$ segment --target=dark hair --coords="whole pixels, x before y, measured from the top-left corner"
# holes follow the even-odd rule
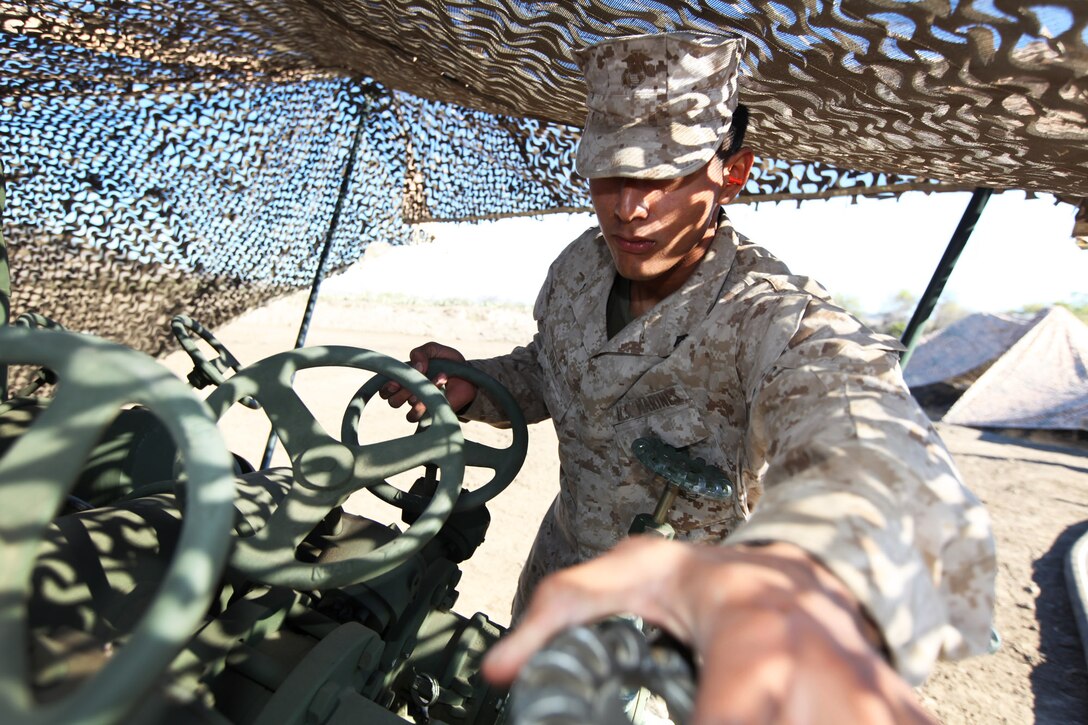
[[[736,153],[743,147],[749,119],[749,109],[743,104],[738,104],[733,114],[730,130],[725,137],[717,153],[723,161]]]

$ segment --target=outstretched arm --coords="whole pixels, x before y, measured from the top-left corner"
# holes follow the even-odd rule
[[[793,723],[933,723],[917,702],[909,685],[889,666],[874,645],[880,640],[852,596],[838,580],[795,545],[779,543],[757,546],[712,546],[672,542],[652,537],[632,537],[601,557],[557,573],[541,582],[524,616],[512,633],[490,651],[482,668],[489,681],[508,684],[531,655],[560,630],[617,613],[635,613],[693,647],[701,664],[694,722]]]
[[[764,469],[761,494],[749,520],[730,535],[727,545],[767,540],[793,543],[838,577],[881,632],[892,666],[913,685],[925,679],[938,657],[954,659],[987,651],[993,607],[995,566],[994,547],[986,511],[962,482],[947,449],[902,382],[895,342],[873,333],[833,304],[807,294],[754,294],[748,302],[749,317],[737,361],[748,390],[749,419],[746,452],[748,471]]]

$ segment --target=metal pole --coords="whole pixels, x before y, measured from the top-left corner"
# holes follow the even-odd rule
[[[975,226],[993,191],[987,188],[976,188],[944,253],[901,338],[901,342],[907,347],[901,356],[901,367],[905,369],[926,323],[936,307],[941,294]]]
[[[324,277],[332,242],[339,223],[342,207],[348,191],[356,160],[358,151],[365,128],[367,98],[364,94],[359,104],[359,117],[344,170],[338,195],[313,280],[304,313],[293,349],[299,349],[304,345],[317,301],[321,283]],[[274,428],[270,433],[267,441],[260,468],[269,468],[277,440]]]
[[[11,290],[9,264],[6,244],[4,240],[2,228],[3,212],[5,205],[5,182],[3,164],[0,160],[0,327],[8,325],[10,317],[10,300]],[[8,366],[0,363],[0,402],[6,401],[8,397]]]

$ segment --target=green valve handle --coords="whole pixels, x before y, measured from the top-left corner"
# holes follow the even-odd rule
[[[686,452],[676,448],[654,437],[643,437],[635,440],[632,446],[633,453],[647,469],[663,478],[671,485],[697,496],[721,501],[731,499],[734,491],[732,483],[721,469],[708,463],[702,457],[692,457]]]
[[[666,486],[652,514],[642,513],[636,516],[629,530],[629,534],[654,534],[667,539],[675,539],[675,530],[665,520],[680,490],[697,496],[719,500],[727,500],[733,496],[733,486],[720,468],[709,464],[701,457],[691,457],[688,453],[653,437],[643,437],[635,440],[632,446],[633,453],[646,468],[666,480]]]

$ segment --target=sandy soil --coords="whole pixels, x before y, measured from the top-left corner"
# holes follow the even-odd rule
[[[1009,438],[953,426],[939,427],[968,483],[990,509],[999,548],[999,574],[996,625],[1004,642],[996,654],[959,663],[941,664],[920,692],[925,705],[944,723],[1088,723],[1088,676],[1063,577],[1065,551],[1088,527],[1088,453],[1083,449]],[[369,348],[403,360],[411,348],[433,338],[459,348],[470,358],[500,354],[530,338],[534,327],[528,309],[512,307],[442,306],[325,298],[318,305],[306,345],[335,344]],[[518,479],[489,505],[493,522],[483,547],[465,566],[457,609],[466,614],[482,611],[501,624],[506,622],[516,579],[540,518],[557,491],[556,435],[548,422],[531,426],[529,454]],[[215,331],[244,365],[292,347],[306,299],[302,294],[285,298]],[[367,374],[338,369],[302,372],[295,386],[327,431],[339,432],[341,415]],[[236,406],[226,415],[222,426],[232,449],[256,463],[260,460],[269,427],[261,415]],[[414,428],[381,402],[366,408],[359,431],[363,441],[410,434]],[[348,509],[389,523],[398,515],[364,491],[351,498]],[[507,434],[472,423],[465,436],[496,446],[506,446]],[[164,361],[178,374],[185,375],[192,365],[179,351]],[[272,463],[285,462],[281,448]],[[468,479],[479,484],[479,474]]]

